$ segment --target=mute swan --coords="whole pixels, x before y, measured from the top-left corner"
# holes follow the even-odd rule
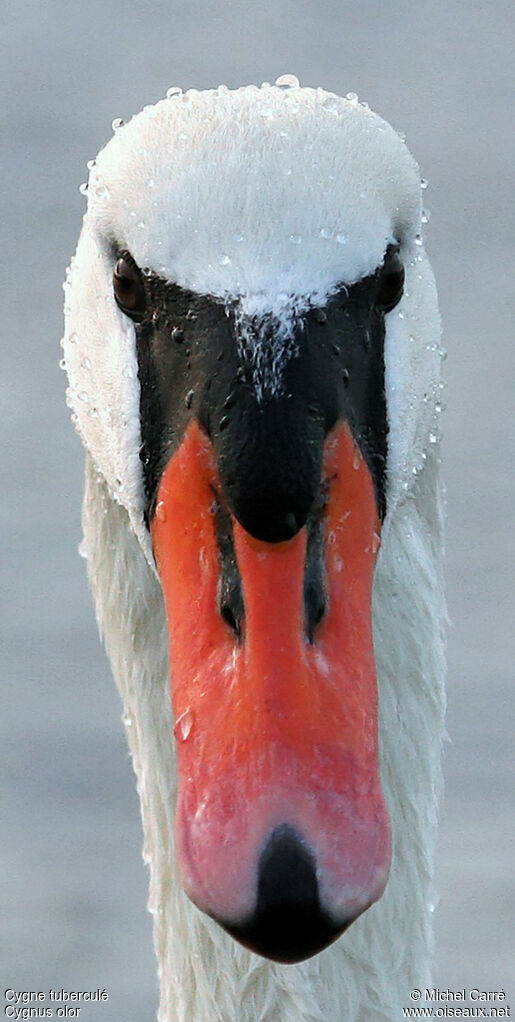
[[[440,325],[434,281],[421,239],[421,185],[417,166],[400,137],[351,93],[344,99],[284,75],[274,86],[170,93],[127,123],[113,122],[114,136],[90,167],[87,214],[67,278],[64,350],[73,420],[87,450],[82,539],[99,623],[119,690],[141,803],[161,989],[160,1022],[366,1022],[399,1019],[412,989],[430,983],[432,876],[444,710],[444,604],[442,584],[442,496],[439,474]]]

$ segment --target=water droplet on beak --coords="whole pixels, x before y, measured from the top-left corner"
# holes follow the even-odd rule
[[[188,739],[192,731],[194,723],[194,714],[192,710],[188,708],[177,719],[174,726],[174,735],[177,741],[184,742]]]

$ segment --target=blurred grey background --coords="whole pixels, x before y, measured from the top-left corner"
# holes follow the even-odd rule
[[[23,989],[107,987],[109,1005],[82,1010],[83,1022],[152,1022],[157,995],[137,796],[120,720],[120,705],[98,640],[82,562],[77,555],[83,455],[64,406],[64,376],[59,370],[63,276],[78,234],[85,201],[78,191],[86,164],[110,135],[113,117],[128,117],[175,85],[199,88],[274,80],[280,73],[295,72],[303,84],[320,85],[343,94],[352,89],[402,132],[431,185],[426,194],[432,218],[425,235],[439,284],[448,355],[444,461],[448,486],[448,569],[450,613],[447,790],[439,842],[436,981],[440,987],[504,987],[515,1008],[513,712],[512,686],[514,614],[511,579],[513,543],[513,284],[515,244],[513,217],[513,3],[494,0],[482,5],[464,0],[338,0],[298,0],[154,2],[23,0],[2,14],[4,162],[2,349],[2,572],[4,576],[2,756],[5,793],[2,832],[2,985]]]

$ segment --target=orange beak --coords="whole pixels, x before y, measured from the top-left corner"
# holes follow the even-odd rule
[[[305,527],[290,541],[272,544],[254,539],[232,518],[235,554],[245,607],[240,640],[219,613],[220,560],[213,503],[221,489],[212,444],[194,420],[162,475],[152,527],[153,546],[166,603],[179,779],[176,825],[177,852],[183,884],[191,899],[252,949],[282,961],[295,961],[314,953],[333,940],[384,891],[390,864],[390,829],[380,784],[378,756],[377,690],[371,626],[371,595],[380,528],[372,479],[347,426],[340,423],[325,441],[323,475],[329,494],[323,520],[327,610],[310,643],[306,637],[304,598],[307,534]],[[299,863],[299,887],[306,891],[306,871],[310,871],[308,915],[296,903],[294,863]],[[274,841],[283,849],[273,859],[276,876],[273,884],[263,882]],[[281,904],[292,925],[281,930]],[[306,921],[306,939],[294,935]],[[314,904],[323,927],[313,925]],[[275,933],[265,935],[265,915]],[[263,906],[266,890],[274,912]]]

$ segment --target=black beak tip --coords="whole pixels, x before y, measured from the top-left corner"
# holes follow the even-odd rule
[[[337,925],[320,906],[314,860],[310,852],[291,826],[282,826],[274,830],[260,858],[257,903],[253,915],[238,926],[218,920],[227,932],[250,950],[266,958],[285,964],[296,964],[320,952],[341,935],[352,920]]]
[[[272,961],[282,964],[297,964],[321,952],[337,939],[351,923],[336,927],[320,910],[307,912],[290,905],[284,905],[268,912],[262,912],[245,924],[238,926],[222,923],[223,928],[235,939],[249,950]]]

